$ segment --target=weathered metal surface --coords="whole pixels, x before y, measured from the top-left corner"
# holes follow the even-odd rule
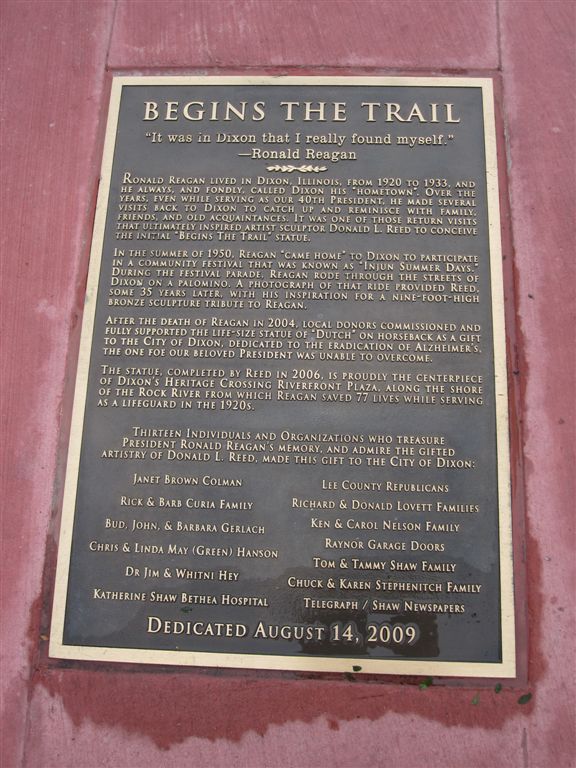
[[[505,360],[492,96],[489,81],[448,79],[118,78],[113,92],[93,248],[67,476],[51,653],[68,658],[292,669],[513,677],[514,645]]]

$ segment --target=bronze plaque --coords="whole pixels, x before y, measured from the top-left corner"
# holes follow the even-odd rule
[[[167,664],[367,673],[510,677],[515,671],[506,371],[493,98],[489,79],[391,78],[144,77],[114,79],[91,259],[67,470],[50,653],[59,658]]]

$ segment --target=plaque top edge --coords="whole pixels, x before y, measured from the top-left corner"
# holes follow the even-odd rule
[[[112,81],[120,87],[127,85],[194,85],[209,84],[236,85],[240,84],[257,85],[346,85],[357,86],[361,85],[392,86],[467,87],[491,88],[493,81],[492,77],[425,76],[339,75],[312,75],[308,76],[280,75],[259,75],[247,74],[245,75],[113,75]]]

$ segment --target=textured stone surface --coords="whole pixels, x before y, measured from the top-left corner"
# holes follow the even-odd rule
[[[530,600],[528,605],[531,640],[541,633],[541,654],[530,654],[532,675],[540,668],[543,682],[536,688],[538,715],[525,733],[526,753],[535,765],[571,765],[575,759],[573,725],[562,726],[562,712],[574,714],[574,662],[574,598],[574,466],[575,276],[574,264],[575,242],[574,205],[567,202],[576,182],[573,142],[576,133],[574,100],[568,95],[573,91],[575,70],[574,39],[576,5],[572,3],[538,3],[504,2],[500,9],[502,56],[513,234],[515,253],[517,308],[523,340],[519,371],[524,393],[523,423],[526,481],[527,577]],[[535,616],[536,592],[542,604],[540,617]]]
[[[484,0],[480,3],[455,1],[424,3],[414,0],[399,2],[382,2],[378,0],[319,0],[312,2],[297,0],[194,0],[173,0],[155,3],[144,0],[119,0],[110,53],[110,66],[116,68],[180,67],[185,68],[223,67],[384,67],[397,69],[456,68],[493,68],[498,65],[495,0]]]
[[[177,766],[377,766],[517,767],[570,766],[574,760],[573,703],[574,699],[573,548],[573,339],[574,232],[569,201],[574,188],[573,140],[574,4],[570,2],[365,2],[267,2],[258,0],[230,2],[58,1],[6,2],[2,5],[3,153],[2,288],[2,455],[3,768],[32,768]],[[524,550],[529,637],[520,644],[529,659],[527,684],[498,693],[466,683],[420,690],[414,685],[312,680],[263,673],[248,675],[159,668],[134,671],[120,665],[62,665],[47,659],[45,637],[53,577],[55,528],[74,363],[107,97],[106,60],[112,69],[168,69],[314,67],[462,72],[491,69],[501,82],[499,101],[507,129],[502,167],[508,166],[512,238],[506,233],[505,254],[515,273],[518,359],[515,369],[523,402],[514,429],[525,441],[526,531],[518,530],[519,560]],[[534,694],[529,705],[517,704],[524,690]],[[509,307],[514,301],[511,278],[507,287]]]
[[[38,645],[38,618],[46,542],[53,534],[50,525],[57,468],[63,457],[58,443],[70,337],[81,310],[93,204],[99,170],[98,143],[103,95],[105,61],[114,7],[111,3],[70,2],[10,2],[2,5],[2,226],[0,231],[2,258],[2,515],[2,621],[5,631],[2,644],[4,671],[1,678],[4,712],[3,738],[6,742],[6,766],[18,765],[23,744],[29,678]]]

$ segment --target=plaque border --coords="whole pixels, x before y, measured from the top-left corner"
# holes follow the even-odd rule
[[[513,553],[506,341],[497,154],[493,83],[491,78],[462,77],[390,76],[203,76],[144,75],[140,76],[113,76],[90,256],[67,457],[49,646],[49,657],[71,660],[286,671],[391,675],[418,675],[483,678],[515,678],[516,669]],[[495,433],[498,471],[501,662],[473,662],[379,659],[360,657],[292,656],[81,646],[64,644],[63,637],[77,487],[97,295],[122,90],[124,86],[147,85],[340,85],[468,87],[481,88],[486,171],[486,184],[492,308],[496,426]]]

